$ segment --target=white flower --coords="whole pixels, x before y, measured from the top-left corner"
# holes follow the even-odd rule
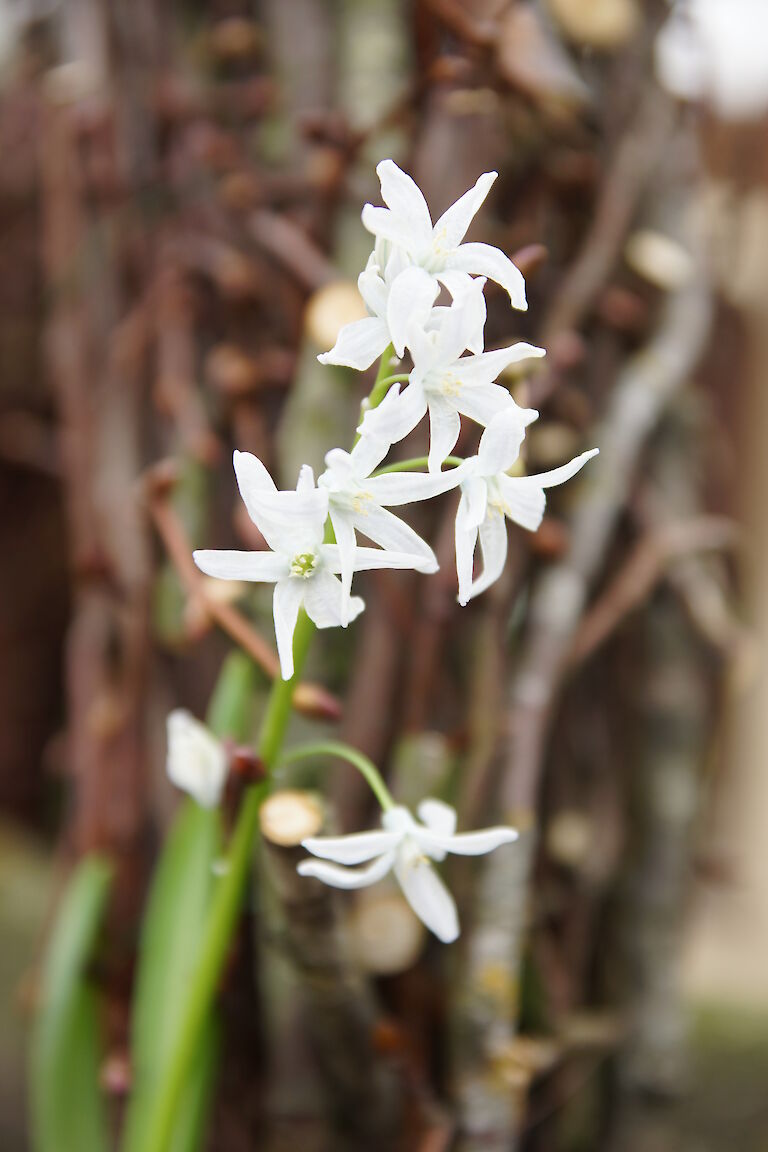
[[[350,453],[335,448],[326,455],[327,470],[318,478],[318,486],[328,493],[328,511],[339,551],[342,584],[346,606],[353,574],[357,531],[391,552],[410,554],[422,560],[414,565],[420,572],[431,573],[437,571],[437,561],[431,548],[413,529],[386,508],[428,499],[457,487],[463,474],[461,467],[437,473],[395,472],[376,477],[371,475],[387,454],[390,442],[372,436],[363,436]],[[391,391],[380,405],[386,410],[396,397]]]
[[[167,775],[175,786],[191,795],[203,808],[212,808],[219,804],[228,773],[228,757],[222,744],[207,728],[186,710],[176,709],[170,713],[167,719],[167,754],[166,767]]]
[[[436,799],[426,799],[418,806],[418,823],[406,807],[394,806],[382,814],[383,830],[338,837],[320,837],[303,840],[303,847],[321,860],[304,860],[297,866],[300,875],[314,877],[331,886],[346,889],[356,889],[374,884],[393,870],[407,900],[416,914],[438,938],[448,944],[459,936],[458,917],[454,900],[430,862],[442,861],[448,853],[463,855],[484,854],[517,839],[518,833],[510,827],[496,827],[470,833],[455,834],[456,812],[452,807]],[[349,867],[369,861],[373,861],[364,868]]]
[[[424,196],[413,180],[390,159],[378,163],[377,171],[386,208],[364,205],[362,216],[364,226],[377,237],[379,253],[377,261],[383,269],[385,262],[382,241],[401,251],[412,265],[418,266],[443,283],[453,295],[451,276],[457,272],[490,278],[505,288],[514,307],[523,310],[527,309],[524,279],[520,271],[500,249],[483,243],[461,243],[467,230],[497,177],[495,172],[486,173],[433,224]]]
[[[758,118],[768,109],[768,65],[765,60],[768,41],[768,4],[763,0],[679,0],[656,41],[656,68],[662,84],[676,96],[689,100],[708,100],[723,119],[742,120]]]
[[[364,602],[358,597],[350,598],[344,611],[342,587],[337,575],[342,570],[339,545],[324,543],[324,532],[328,511],[328,492],[315,487],[312,469],[306,465],[301,468],[296,491],[278,491],[263,464],[252,454],[235,451],[234,466],[240,492],[249,514],[269,545],[271,551],[198,550],[193,554],[195,562],[202,571],[211,576],[228,579],[275,583],[273,606],[277,644],[283,678],[288,679],[293,675],[293,637],[299,612],[302,607],[318,628],[344,626],[364,609]],[[380,549],[356,547],[352,561],[353,572],[381,568],[419,568],[424,564],[423,555],[405,555]]]
[[[467,462],[470,466],[461,482],[462,493],[457,514],[455,530],[456,553],[460,603],[464,604],[491,586],[501,576],[507,555],[507,532],[505,517],[533,532],[540,526],[545,506],[545,489],[563,483],[579,471],[599,450],[586,451],[562,467],[534,476],[510,476],[506,474],[516,461],[527,427],[539,415],[533,409],[517,409],[501,412],[487,427],[481,438],[477,456]],[[482,574],[473,583],[473,560],[479,534],[484,566]]]
[[[460,432],[462,414],[484,426],[503,409],[518,408],[506,388],[492,382],[506,366],[528,358],[544,356],[544,350],[522,342],[507,348],[465,356],[461,355],[485,317],[482,290],[485,280],[473,281],[472,289],[455,299],[450,307],[433,309],[428,328],[419,330],[414,324],[408,336],[414,365],[407,387],[390,393],[390,402],[366,413],[359,429],[362,435],[370,435],[392,444],[404,438],[428,412],[430,423],[429,471],[438,470],[455,445]]]

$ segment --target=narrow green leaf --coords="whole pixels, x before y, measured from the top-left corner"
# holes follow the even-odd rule
[[[229,737],[239,742],[247,742],[251,737],[253,728],[255,695],[259,676],[257,669],[251,658],[241,651],[235,650],[226,657],[223,663],[209,703],[206,722],[211,731],[221,739]]]
[[[133,1091],[127,1118],[124,1148],[141,1152],[145,1117],[171,1051],[182,1014],[215,879],[213,866],[220,849],[221,835],[219,812],[201,809],[193,800],[183,802],[167,839],[157,867],[146,910],[140,944],[139,965],[135,989],[132,1028]],[[202,1134],[202,1122],[214,1068],[213,1022],[211,1018],[179,1111],[173,1152],[186,1152],[197,1147]]]
[[[100,1048],[98,998],[87,977],[87,967],[93,952],[111,884],[111,869],[107,862],[95,856],[83,860],[74,872],[60,906],[46,956],[42,980],[41,1004],[32,1041],[30,1086],[31,1090],[33,1146],[35,1152],[107,1152],[109,1141],[105,1102],[99,1084]]]

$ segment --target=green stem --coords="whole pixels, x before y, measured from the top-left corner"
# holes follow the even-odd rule
[[[341,742],[328,741],[326,742],[313,742],[292,749],[282,757],[282,763],[286,764],[311,757],[330,756],[345,760],[359,770],[371,788],[384,811],[395,807],[395,802],[374,763],[360,751]]]
[[[199,1036],[214,999],[237,919],[248,874],[258,822],[258,813],[268,786],[266,782],[248,788],[242,802],[221,877],[215,890],[203,932],[198,963],[190,983],[184,1014],[147,1129],[141,1133],[142,1142],[134,1152],[166,1152],[171,1138],[179,1100],[196,1048]],[[314,630],[314,625],[302,610],[294,634],[294,676],[289,680],[275,679],[271,690],[258,741],[258,752],[268,772],[273,769],[280,753],[291,710],[292,695],[302,670]]]
[[[392,473],[423,470],[428,464],[428,458],[424,456],[393,463],[384,467],[377,469],[371,476],[376,477]],[[463,458],[453,456],[449,456],[442,462],[449,467],[457,467],[465,462]]]
[[[409,375],[388,375],[394,353],[393,345],[389,344],[382,355],[374,384],[369,395],[361,404],[360,415],[360,420],[362,420],[366,412],[379,406],[392,384],[401,380],[407,380]],[[359,433],[355,438],[355,444],[359,439]]]

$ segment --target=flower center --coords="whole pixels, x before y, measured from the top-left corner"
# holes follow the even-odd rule
[[[311,552],[305,552],[294,556],[290,566],[290,575],[301,578],[306,579],[312,576],[317,566],[317,556]]]

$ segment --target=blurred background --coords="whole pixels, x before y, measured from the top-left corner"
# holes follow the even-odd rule
[[[201,580],[188,561],[192,546],[259,546],[237,497],[230,463],[233,446],[254,452],[290,487],[299,465],[350,439],[369,379],[316,364],[342,324],[364,313],[354,283],[372,245],[359,220],[362,203],[379,198],[374,164],[392,155],[422,186],[435,218],[487,169],[501,174],[471,236],[503,247],[526,273],[530,311],[516,314],[489,283],[486,347],[528,338],[549,350],[533,375],[505,377],[516,398],[542,412],[527,440],[526,468],[539,472],[595,445],[602,455],[551,501],[538,535],[514,531],[505,579],[465,611],[455,605],[452,499],[431,502],[418,525],[442,558],[438,577],[368,573],[365,616],[350,630],[322,636],[309,671],[337,700],[340,720],[297,719],[297,732],[338,733],[380,763],[405,803],[429,792],[451,799],[465,828],[510,820],[523,830],[518,848],[451,871],[466,931],[450,950],[425,937],[394,890],[380,887],[340,901],[349,958],[376,1002],[375,1051],[397,1105],[396,1148],[724,1152],[768,1149],[768,520],[768,14],[764,0],[583,0],[1,0],[0,32],[0,1146],[7,1152],[29,1148],[27,1044],[50,926],[71,864],[94,849],[113,859],[116,878],[94,968],[103,1041],[99,1078],[116,1129],[130,1084],[129,1019],[138,930],[152,869],[178,800],[164,776],[166,712],[182,704],[201,717],[233,635],[272,637],[269,593]],[[222,994],[224,1028],[207,1150],[375,1147],[349,1074],[329,1075],[308,1037],[333,1034],[262,878],[257,879]],[[370,796],[348,768],[280,781],[327,791],[336,826],[349,832],[371,823]],[[254,677],[255,715],[268,684]]]

